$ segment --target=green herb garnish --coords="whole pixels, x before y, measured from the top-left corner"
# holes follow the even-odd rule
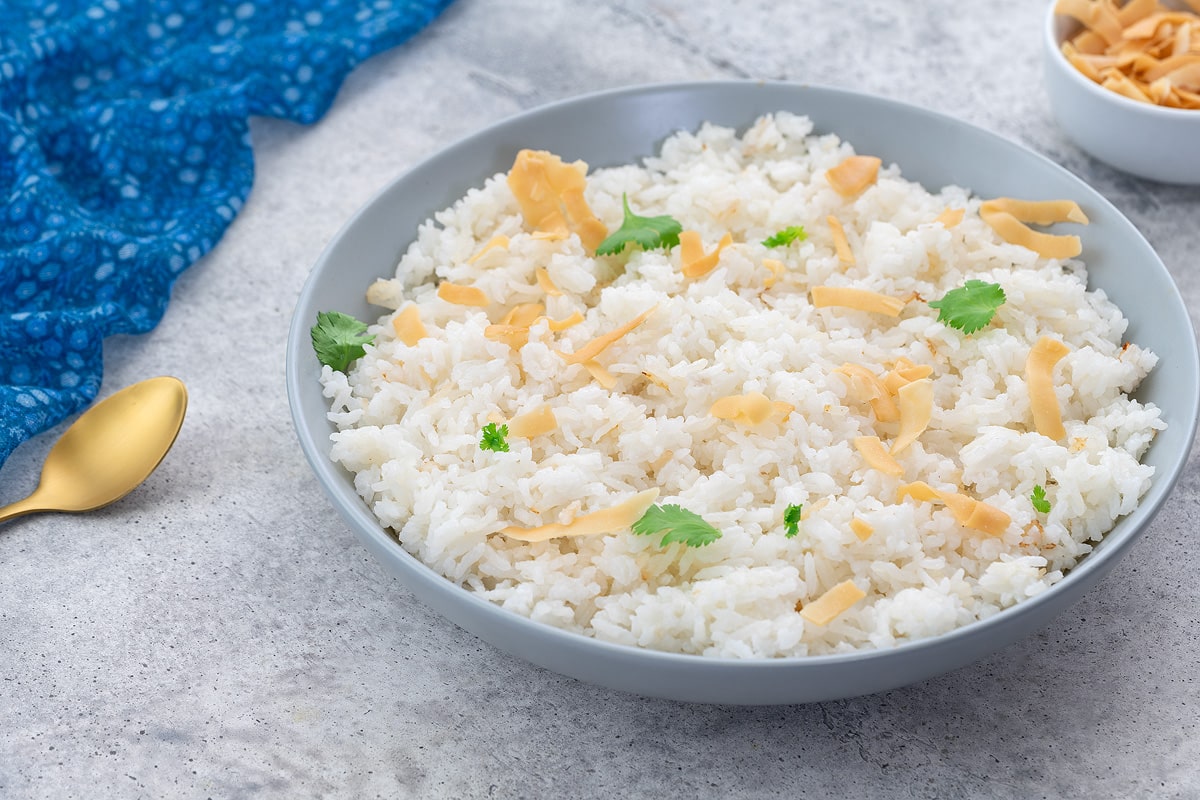
[[[483,427],[481,432],[480,449],[496,452],[508,452],[510,448],[509,444],[506,439],[509,431],[508,426],[505,424],[498,426],[494,423],[489,423]]]
[[[793,538],[798,534],[802,511],[802,504],[790,504],[784,512],[783,519],[785,526],[785,538]]]
[[[1051,509],[1051,504],[1046,498],[1046,493],[1044,487],[1040,485],[1035,485],[1031,495],[1031,503],[1035,510],[1040,513],[1048,513]]]
[[[596,255],[617,255],[629,244],[637,244],[645,250],[660,248],[670,248],[679,244],[679,235],[682,231],[682,225],[671,216],[642,217],[633,213],[628,205],[627,195],[623,195],[624,220],[620,228],[611,234],[596,247]]]
[[[673,542],[680,542],[691,547],[698,547],[710,544],[721,537],[721,532],[706,522],[697,514],[674,504],[660,506],[652,505],[639,520],[632,525],[632,531],[639,535],[649,535],[664,534],[659,545],[664,547]]]
[[[366,334],[368,325],[349,315],[337,311],[332,312],[318,312],[317,323],[310,332],[313,347],[320,362],[335,370],[344,372],[351,362],[365,355],[364,345],[374,342],[374,336]]]
[[[761,242],[763,245],[769,248],[775,248],[788,245],[795,241],[803,241],[808,237],[803,226],[789,226],[779,231]]]
[[[965,334],[970,334],[982,328],[991,322],[997,310],[1006,300],[1005,292],[999,284],[985,282],[975,279],[970,279],[961,287],[947,292],[942,299],[927,303],[930,307],[939,310],[938,321],[961,331]]]

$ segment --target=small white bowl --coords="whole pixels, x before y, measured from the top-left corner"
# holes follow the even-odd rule
[[[1168,108],[1135,101],[1100,86],[1079,72],[1061,53],[1061,43],[1076,34],[1082,28],[1076,20],[1055,13],[1055,3],[1051,1],[1044,28],[1044,76],[1052,111],[1064,132],[1080,147],[1096,158],[1118,169],[1143,178],[1174,184],[1200,184],[1200,110]]]

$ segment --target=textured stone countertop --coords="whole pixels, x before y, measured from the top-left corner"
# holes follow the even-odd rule
[[[1048,156],[1085,179],[1130,218],[1159,252],[1196,315],[1200,304],[1200,189],[1142,183],[1092,160],[1066,140],[1053,122],[1041,81],[1040,32],[1046,5],[1039,0],[826,3],[816,2],[460,0],[422,35],[353,72],[329,114],[312,128],[256,119],[252,126],[258,176],[250,199],[219,246],[178,280],[165,320],[150,334],[107,341],[103,396],[145,377],[174,373],[190,387],[190,414],[174,449],[147,483],[116,505],[83,516],[29,516],[0,528],[0,798],[594,797],[1200,797],[1200,716],[1196,523],[1200,477],[1194,457],[1162,512],[1114,572],[1053,626],[976,664],[923,683],[873,696],[807,706],[718,707],[649,700],[576,682],[505,656],[426,609],[370,556],[322,495],[294,437],[284,387],[284,344],[295,300],[314,260],[345,219],[394,176],[451,141],[532,106],[595,90],[658,81],[727,78],[786,79],[871,92],[958,116]],[[26,495],[59,428],[22,446],[0,472],[0,503]]]

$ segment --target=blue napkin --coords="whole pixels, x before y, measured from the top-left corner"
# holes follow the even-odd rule
[[[405,41],[436,17],[451,0],[315,0],[220,2],[205,0],[103,0],[99,2],[7,0],[0,5],[0,303],[0,466],[20,443],[91,404],[101,386],[103,338],[111,335],[145,333],[162,318],[175,277],[214,246],[249,194],[254,168],[248,133],[248,116],[261,114],[309,124],[323,116],[346,74],[365,58]]]

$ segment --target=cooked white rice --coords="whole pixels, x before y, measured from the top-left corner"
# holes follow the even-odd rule
[[[1163,423],[1158,409],[1128,396],[1157,361],[1155,354],[1122,342],[1127,322],[1102,291],[1087,291],[1083,263],[1049,260],[999,239],[977,215],[980,200],[958,186],[931,193],[886,164],[876,184],[849,201],[832,190],[823,175],[854,151],[833,135],[814,136],[807,118],[782,112],[762,118],[745,133],[711,125],[667,140],[658,158],[589,174],[586,199],[611,231],[621,225],[623,192],[639,215],[668,214],[701,233],[707,249],[728,231],[734,240],[711,273],[697,280],[681,276],[678,250],[636,252],[628,259],[592,258],[575,237],[559,241],[531,238],[502,174],[423,225],[392,279],[371,288],[372,301],[395,309],[416,302],[429,335],[410,348],[396,338],[389,313],[370,328],[376,339],[347,375],[325,367],[322,379],[336,425],[331,455],[355,476],[356,489],[407,550],[450,580],[517,614],[604,640],[661,650],[736,658],[796,656],[888,647],[984,619],[1055,584],[1148,489],[1153,469],[1138,460]],[[850,361],[883,372],[901,356],[934,367],[935,410],[928,430],[898,457],[905,474],[895,479],[868,467],[852,443],[859,435],[895,436],[896,425],[879,423],[835,369]],[[566,522],[652,487],[723,531],[718,542],[695,549],[625,532],[526,544],[497,533],[504,526]],[[848,309],[814,309],[808,289],[821,284],[856,286],[901,298],[938,298],[972,278],[1001,284],[1008,297],[992,325],[970,337],[946,327],[923,301],[908,302],[898,320]],[[1067,437],[1056,443],[1034,431],[1024,369],[1030,347],[1043,334],[1061,339],[1071,350],[1054,371]],[[1013,522],[1000,537],[964,528],[943,505],[897,499],[897,486],[916,480],[969,494],[1006,512]],[[556,334],[539,321],[519,353],[483,335],[513,304],[543,301],[554,320],[581,311],[586,322]],[[480,430],[489,420],[508,419],[545,403],[553,408],[559,428],[532,441],[510,437],[510,452],[481,451]],[[753,390],[796,407],[784,423],[745,427],[708,414],[715,399]],[[611,391],[561,356],[656,305],[659,309],[598,359],[619,381]],[[796,610],[847,579],[867,595],[823,627],[807,622]],[[434,294],[440,280],[480,287],[493,302],[485,309],[449,304]],[[858,264],[844,269],[836,256],[827,215],[842,221]],[[806,241],[768,250],[761,240],[792,224],[805,226]],[[784,536],[784,511],[799,503],[808,511],[794,538]],[[764,257],[784,260],[788,272],[768,290]],[[947,208],[966,208],[965,220],[948,229],[932,221]],[[546,297],[534,278],[542,265],[564,294]],[[1044,486],[1053,510],[1037,514],[1029,499],[1035,484]],[[467,263],[497,233],[511,242]],[[874,527],[864,542],[849,527],[855,516]],[[667,390],[644,378],[644,371],[664,380]]]

